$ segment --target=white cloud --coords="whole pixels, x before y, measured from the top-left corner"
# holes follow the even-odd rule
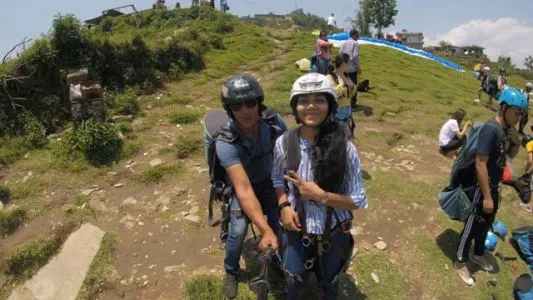
[[[533,27],[528,25],[524,22],[511,18],[501,18],[495,21],[487,20],[472,20],[466,23],[451,29],[448,33],[434,37],[426,38],[425,45],[435,45],[442,40],[448,41],[457,46],[468,45],[478,45],[485,48],[485,54],[493,61],[497,60],[497,57],[501,55],[510,56],[514,64],[519,68],[523,68],[524,56],[533,55]]]

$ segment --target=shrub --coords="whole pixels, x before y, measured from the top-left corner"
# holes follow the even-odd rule
[[[165,176],[170,175],[174,175],[178,174],[182,171],[183,167],[181,164],[177,164],[173,165],[160,165],[146,170],[142,172],[138,175],[138,179],[144,183],[155,182],[160,182]]]
[[[170,121],[175,124],[187,124],[196,122],[201,117],[200,113],[195,111],[184,110],[175,113],[170,116]]]
[[[180,135],[176,141],[177,155],[178,159],[183,159],[188,157],[191,155],[196,154],[201,152],[203,148],[203,140],[201,136],[189,135]]]
[[[26,221],[27,215],[25,210],[21,208],[18,208],[13,211],[9,213],[5,213],[0,210],[0,238],[6,235],[11,234],[14,232]]]
[[[11,198],[11,194],[10,190],[7,186],[3,185],[0,185],[0,202],[4,203],[5,204],[9,202]]]
[[[45,145],[48,141],[45,135],[45,128],[32,114],[28,112],[21,113],[21,121],[23,122],[24,138],[25,142],[28,147],[40,148]]]
[[[87,160],[94,165],[99,165],[108,164],[119,159],[123,147],[123,143],[118,134],[117,129],[112,125],[91,119],[86,121],[76,129],[70,138],[69,143],[72,151],[78,151],[84,154]]]
[[[104,99],[106,103],[111,109],[111,114],[128,115],[132,115],[137,116],[141,111],[139,99],[139,90],[136,88],[128,87],[122,92],[104,92]]]

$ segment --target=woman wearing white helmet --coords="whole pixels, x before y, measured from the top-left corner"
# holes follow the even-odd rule
[[[352,210],[368,206],[360,168],[360,162],[355,146],[348,138],[345,128],[334,119],[337,105],[337,96],[335,88],[331,81],[321,74],[311,73],[298,78],[293,85],[290,98],[290,105],[296,121],[300,126],[289,131],[277,140],[274,150],[274,159],[272,177],[276,193],[283,228],[280,239],[280,248],[283,253],[283,267],[286,273],[287,299],[301,299],[310,272],[314,272],[318,279],[318,287],[321,299],[336,299],[338,292],[338,274],[347,269],[353,247],[353,239],[349,231],[351,227]]]

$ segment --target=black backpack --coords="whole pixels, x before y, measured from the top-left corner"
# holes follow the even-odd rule
[[[223,244],[227,238],[229,221],[229,200],[233,192],[232,184],[229,182],[227,174],[219,159],[216,154],[216,141],[220,140],[230,143],[238,142],[240,136],[229,128],[229,118],[225,110],[209,110],[204,117],[204,142],[206,159],[209,171],[210,181],[210,193],[208,205],[208,222],[210,226],[215,227],[221,224],[221,230],[220,237]],[[271,133],[271,152],[277,138],[284,132],[276,123],[278,116],[279,116],[275,110],[268,108],[263,113],[262,118],[269,124]],[[215,202],[220,203],[222,215],[219,219],[213,219],[213,206]],[[249,163],[252,158],[252,154],[246,156],[246,160],[242,162],[244,167]]]

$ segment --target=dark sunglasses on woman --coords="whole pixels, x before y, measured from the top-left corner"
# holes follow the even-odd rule
[[[256,107],[257,105],[257,100],[253,99],[249,100],[244,101],[244,103],[234,103],[229,104],[230,109],[235,112],[237,112],[241,110],[243,105],[244,104],[246,107],[251,109]]]

